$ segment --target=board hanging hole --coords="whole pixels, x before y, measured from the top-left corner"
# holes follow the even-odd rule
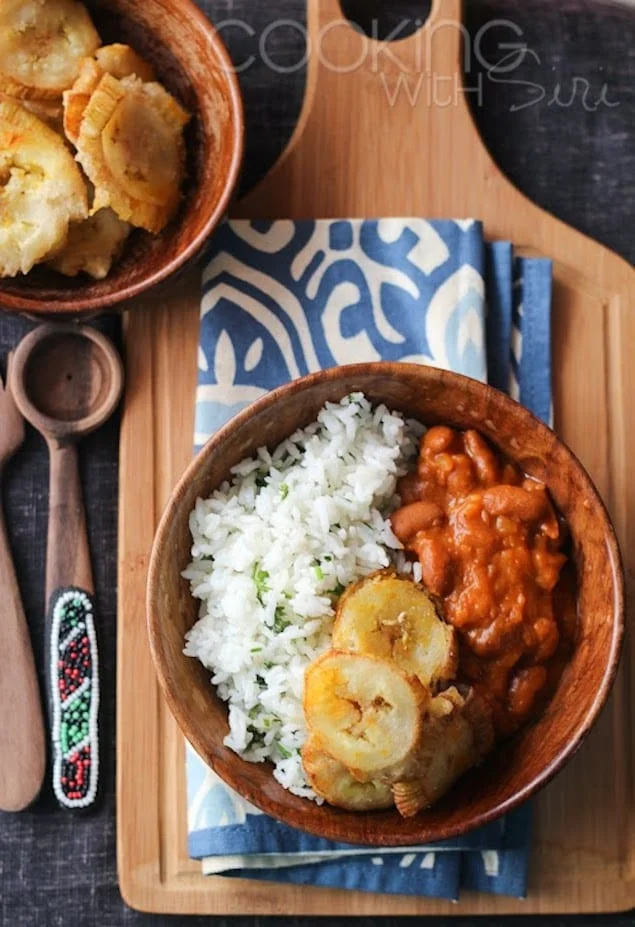
[[[430,14],[433,0],[422,0],[414,12],[412,0],[340,0],[342,13],[354,27],[369,37],[379,41],[398,42],[412,35],[424,26]]]

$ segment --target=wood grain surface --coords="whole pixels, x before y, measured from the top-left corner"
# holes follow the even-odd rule
[[[198,318],[198,276],[192,272],[158,300],[149,297],[126,318],[127,393],[121,442],[118,692],[118,859],[121,890],[129,904],[148,911],[221,914],[477,914],[623,910],[635,903],[635,819],[632,790],[633,688],[633,642],[607,709],[578,756],[539,797],[529,897],[526,901],[464,894],[458,906],[436,900],[389,897],[202,877],[199,866],[187,859],[182,739],[157,690],[144,625],[145,576],[154,529],[167,496],[191,457]],[[484,220],[487,237],[504,238],[554,259],[554,352],[556,429],[588,468],[612,514],[626,560],[628,586],[632,589],[635,563],[635,485],[628,475],[634,450],[635,373],[630,358],[635,343],[634,278],[625,261],[536,208],[505,179],[483,147],[461,92],[450,106],[428,105],[424,93],[413,106],[403,95],[391,107],[381,77],[394,83],[400,68],[384,55],[379,74],[370,55],[354,72],[343,67],[360,56],[360,36],[343,24],[324,33],[325,56],[310,59],[305,109],[287,152],[261,185],[234,212],[251,218],[363,216],[413,214],[431,217],[474,216]],[[422,32],[398,44],[401,63],[460,87],[460,33],[440,21],[460,22],[460,0],[437,0],[425,29],[424,55],[419,55]],[[310,0],[309,23],[313,36],[341,18],[336,0]],[[324,66],[324,59],[340,65],[337,72]]]

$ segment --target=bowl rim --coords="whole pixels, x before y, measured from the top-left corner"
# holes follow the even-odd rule
[[[226,75],[230,102],[230,121],[235,127],[235,138],[225,184],[217,204],[194,239],[169,261],[156,268],[144,279],[99,296],[82,298],[81,291],[77,290],[77,297],[69,297],[51,302],[40,297],[5,292],[3,288],[3,278],[0,278],[0,308],[3,312],[15,314],[28,314],[41,318],[67,317],[76,318],[93,314],[106,309],[123,309],[122,304],[147,291],[170,277],[198,254],[203,247],[227,209],[236,187],[243,159],[245,139],[244,108],[238,78],[229,53],[214,24],[192,0],[171,0],[173,8],[180,7],[183,17],[195,21],[207,36],[216,56],[215,64],[220,66]]]
[[[424,816],[418,830],[401,837],[398,833],[377,835],[363,833],[356,836],[356,844],[398,847],[456,837],[495,820],[521,805],[551,781],[580,748],[605,706],[618,670],[625,633],[625,581],[623,563],[617,537],[606,507],[587,470],[567,444],[531,412],[506,394],[484,383],[454,372],[421,364],[387,361],[378,361],[337,366],[306,375],[272,390],[240,411],[214,433],[192,460],[173,489],[162,513],[153,543],[148,572],[146,594],[146,620],[151,654],[161,689],[170,710],[186,738],[207,765],[215,771],[226,784],[240,792],[239,777],[227,778],[223,764],[215,763],[203,737],[199,737],[188,719],[187,701],[180,696],[170,679],[164,654],[157,598],[158,578],[170,528],[180,502],[190,483],[222,445],[230,433],[250,420],[255,415],[275,405],[281,397],[308,390],[326,377],[336,380],[341,376],[374,374],[388,377],[406,373],[434,381],[455,380],[460,387],[469,384],[486,398],[494,398],[528,419],[533,428],[553,436],[569,458],[571,464],[580,471],[586,484],[585,490],[595,501],[612,567],[614,588],[611,639],[601,683],[584,718],[573,738],[521,789],[474,818],[439,827],[426,827]],[[325,828],[308,814],[276,805],[274,810],[269,799],[262,800],[259,794],[250,794],[248,800],[264,812],[286,823],[317,836],[346,841],[346,836]],[[239,755],[235,754],[235,763],[247,763]]]

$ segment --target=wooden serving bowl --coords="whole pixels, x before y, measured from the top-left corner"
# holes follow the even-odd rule
[[[371,363],[336,368],[305,377],[268,394],[237,415],[206,444],[175,488],[160,523],[152,554],[148,590],[148,621],[151,646],[158,676],[170,708],[184,733],[201,757],[244,798],[281,821],[320,836],[346,842],[384,846],[413,845],[456,836],[510,811],[548,782],[577,751],[602,709],[617,671],[624,629],[624,584],[618,544],[604,505],[582,465],[552,431],[507,396],[483,384],[452,373],[423,366],[395,363]],[[228,730],[227,711],[209,683],[209,674],[197,660],[183,655],[184,634],[196,622],[198,606],[180,574],[189,561],[191,542],[188,519],[198,496],[208,496],[228,475],[231,467],[266,443],[270,448],[315,419],[325,401],[337,401],[353,391],[361,391],[374,403],[383,403],[429,425],[443,423],[460,429],[475,427],[528,474],[545,482],[570,528],[577,579],[578,639],[573,656],[544,715],[488,755],[482,766],[467,773],[436,806],[406,821],[392,811],[352,813],[297,798],[276,782],[269,764],[249,764],[222,744]]]
[[[134,229],[121,256],[105,279],[97,282],[83,274],[71,279],[38,265],[26,275],[0,279],[0,308],[21,313],[74,317],[91,314],[130,299],[170,276],[195,257],[223,216],[238,179],[243,149],[243,119],[240,89],[228,53],[210,21],[191,0],[84,0],[104,44],[115,42],[126,42],[154,65],[158,78],[193,116],[186,130],[187,168],[183,201],[177,215],[158,236]]]

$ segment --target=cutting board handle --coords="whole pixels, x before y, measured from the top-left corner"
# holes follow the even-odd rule
[[[307,23],[310,50],[308,67],[321,68],[348,69],[352,72],[366,70],[369,66],[375,74],[380,67],[386,67],[391,63],[405,73],[417,73],[429,69],[434,54],[434,65],[442,67],[442,74],[458,73],[461,57],[462,37],[467,35],[463,27],[463,0],[432,0],[430,11],[420,29],[402,38],[397,30],[394,41],[376,39],[361,33],[344,15],[339,0],[308,0]]]
[[[255,218],[271,215],[274,202],[278,215],[312,218],[320,216],[369,216],[375,214],[379,202],[382,215],[447,215],[447,196],[438,196],[430,178],[432,161],[450,185],[458,178],[456,201],[465,201],[455,216],[470,215],[469,198],[461,195],[472,170],[492,172],[493,166],[472,119],[463,84],[463,62],[470,63],[470,39],[462,23],[462,0],[433,0],[429,17],[418,31],[403,39],[389,43],[366,36],[345,18],[338,0],[309,0],[307,11],[308,44],[307,77],[304,105],[288,148],[262,183],[234,208],[234,215]],[[378,164],[376,184],[368,185],[369,172],[364,163],[370,159]],[[320,213],[316,213],[311,190],[320,193]],[[421,164],[421,174],[412,173],[415,164]]]

